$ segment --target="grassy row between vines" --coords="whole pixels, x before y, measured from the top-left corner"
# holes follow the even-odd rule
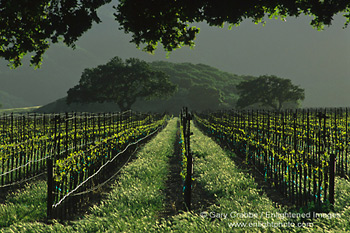
[[[194,134],[191,138],[192,148],[195,158],[194,172],[196,181],[203,186],[211,194],[216,197],[216,203],[208,208],[208,210],[203,210],[205,218],[211,220],[209,224],[203,224],[202,230],[206,232],[214,231],[217,232],[317,232],[339,232],[350,231],[350,195],[350,185],[349,181],[340,178],[336,178],[335,191],[335,202],[334,211],[330,211],[326,216],[312,220],[307,217],[303,219],[299,218],[289,218],[277,217],[270,215],[276,213],[281,214],[285,213],[304,214],[308,213],[313,214],[313,206],[306,207],[301,209],[289,209],[274,204],[257,186],[252,176],[240,170],[234,163],[230,157],[237,155],[228,151],[224,151],[213,140],[205,136],[197,128],[191,127]],[[241,214],[250,214],[248,213],[257,214],[252,217],[241,216]],[[221,217],[217,214],[228,214],[227,218]],[[257,228],[258,223],[263,223]],[[215,213],[214,218],[210,215]],[[252,227],[246,226],[250,223]]]
[[[195,134],[191,138],[191,149],[194,155],[194,185],[202,187],[203,191],[214,198],[215,203],[208,207],[203,207],[192,212],[184,213],[178,215],[167,221],[168,225],[164,225],[163,229],[176,232],[240,232],[253,231],[260,232],[264,230],[260,228],[234,228],[229,225],[234,222],[238,223],[243,222],[247,223],[254,221],[266,222],[267,221],[272,222],[276,220],[272,218],[262,217],[255,219],[247,219],[233,217],[236,215],[247,213],[278,212],[284,212],[284,210],[275,208],[271,200],[268,199],[266,195],[260,195],[257,186],[252,177],[244,173],[237,168],[226,152],[221,149],[214,141],[205,135],[192,125],[191,131]]]

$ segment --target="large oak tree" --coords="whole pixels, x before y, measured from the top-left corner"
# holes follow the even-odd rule
[[[68,90],[67,103],[78,102],[84,103],[97,102],[112,102],[117,103],[121,111],[129,110],[138,98],[148,99],[149,100],[153,98],[165,98],[172,95],[177,90],[177,86],[171,83],[168,76],[164,72],[152,69],[149,64],[144,61],[134,58],[127,59],[125,62],[117,56],[104,65],[100,65],[95,68],[89,69],[85,69],[82,75],[78,85]]]
[[[272,17],[298,16],[302,14],[313,16],[311,25],[319,29],[324,25],[330,25],[335,14],[343,13],[346,20],[345,25],[347,26],[350,20],[350,0],[344,0],[220,0],[173,0],[169,1],[161,0],[119,0],[115,14],[116,19],[120,24],[120,28],[126,32],[132,34],[132,42],[138,46],[145,45],[144,50],[153,52],[158,43],[162,43],[167,52],[185,45],[194,46],[194,39],[200,28],[190,27],[190,23],[201,22],[206,22],[211,26],[221,26],[225,23],[232,25],[238,25],[244,18],[249,18],[256,23],[262,21],[265,15]],[[97,8],[112,1],[110,0],[11,0],[9,1],[0,1],[0,56],[10,61],[15,67],[20,65],[22,57],[28,53],[35,53],[31,62],[35,65],[39,64],[46,49],[53,43],[57,43],[58,38],[62,37],[64,43],[74,48],[74,42],[86,31],[91,28],[92,23],[100,21],[96,12]]]
[[[291,81],[292,80],[279,78],[275,76],[269,76],[265,75],[248,81],[244,81],[237,85],[237,87],[240,96],[237,102],[237,108],[243,108],[258,104],[264,107],[269,107],[275,110],[282,110],[284,103],[289,102],[297,103],[297,101],[305,99],[304,89],[292,84]]]

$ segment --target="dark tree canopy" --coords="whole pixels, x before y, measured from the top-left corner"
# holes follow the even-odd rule
[[[192,27],[188,23],[201,22],[206,22],[211,26],[223,26],[225,22],[231,25],[239,25],[242,20],[246,18],[250,18],[256,23],[261,22],[266,14],[271,18],[284,18],[288,16],[298,16],[302,14],[314,16],[311,25],[321,30],[324,25],[330,25],[334,15],[341,12],[345,12],[346,21],[345,26],[348,25],[350,18],[350,0],[240,0],[223,0],[219,1],[215,0],[178,0],[174,1],[154,0],[121,0],[116,9],[115,17],[126,33],[131,33],[133,37],[132,42],[139,46],[144,43],[147,46],[143,49],[149,52],[153,52],[160,41],[168,52],[185,45],[193,46],[195,37],[199,30],[198,28]]]
[[[117,103],[121,111],[129,110],[138,98],[148,99],[169,97],[177,90],[177,86],[173,84],[169,81],[169,76],[162,72],[151,68],[148,63],[135,58],[131,58],[124,61],[118,57],[115,57],[106,64],[90,69],[85,69],[82,75],[78,85],[68,90],[67,103],[78,102],[86,103],[93,102],[113,102]]]
[[[195,37],[200,28],[191,27],[189,23],[200,22],[206,22],[211,26],[221,26],[225,23],[232,25],[238,25],[244,18],[250,18],[256,23],[262,21],[265,15],[272,17],[298,16],[302,14],[314,16],[311,25],[319,29],[326,25],[330,25],[334,15],[343,12],[346,19],[346,27],[350,19],[350,0],[344,0],[223,0],[175,0],[171,1],[159,0],[119,0],[116,10],[115,17],[120,24],[120,28],[133,36],[132,42],[138,46],[145,45],[144,51],[153,52],[160,41],[166,50],[171,51],[184,45],[193,46]],[[91,24],[101,22],[96,13],[96,9],[112,0],[9,0],[0,2],[0,56],[9,61],[15,67],[20,66],[22,57],[28,53],[35,53],[31,61],[33,65],[39,66],[43,54],[52,43],[56,43],[61,36],[68,46],[74,47],[74,42],[86,31],[91,28]]]
[[[74,48],[74,42],[85,32],[91,28],[93,22],[99,23],[100,21],[96,13],[96,9],[112,0],[8,0],[6,1],[0,1],[0,56],[6,59],[15,67],[20,66],[22,57],[28,53],[34,52],[36,54],[32,57],[31,64],[38,66],[41,62],[42,56],[49,47],[51,43],[57,43],[61,36],[64,43]]]
[[[270,107],[276,110],[280,110],[283,108],[283,104],[287,102],[293,102],[295,103],[299,100],[304,100],[305,96],[304,89],[301,88],[292,84],[291,81],[292,80],[279,78],[275,76],[266,76],[266,75],[247,81],[242,82],[236,87],[239,91],[240,96],[237,102],[237,107],[242,108],[250,106],[255,104],[259,104],[265,107]]]

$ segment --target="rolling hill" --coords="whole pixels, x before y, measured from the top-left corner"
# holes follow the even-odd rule
[[[175,63],[160,61],[148,63],[154,68],[162,71],[170,76],[170,81],[178,85],[178,91],[170,98],[166,100],[159,99],[148,101],[140,99],[132,106],[133,110],[145,112],[170,112],[176,115],[183,106],[187,106],[194,110],[200,111],[209,110],[225,109],[234,107],[238,97],[236,87],[237,84],[244,80],[255,78],[251,76],[240,76],[221,71],[213,67],[202,64],[180,63]],[[65,98],[61,98],[36,110],[36,112],[49,112],[84,111],[100,112],[105,111],[119,111],[118,105],[111,103],[107,103],[101,104],[97,103],[85,104],[76,104],[66,105]]]

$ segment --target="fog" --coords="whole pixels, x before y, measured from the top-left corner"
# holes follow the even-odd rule
[[[119,26],[113,17],[113,10],[110,4],[99,10],[102,23],[94,25],[92,29],[83,35],[77,43],[77,49],[73,50],[62,44],[52,45],[45,55],[41,69],[36,70],[28,65],[30,56],[26,56],[23,66],[14,70],[8,68],[4,59],[0,59],[0,90],[21,98],[29,102],[33,105],[43,105],[65,96],[68,89],[77,84],[84,69],[93,67],[105,63],[114,56],[118,56],[124,59],[131,57],[136,57],[147,61],[164,60],[171,62],[180,62],[203,63],[231,73],[257,76],[266,74],[291,79],[293,83],[299,85],[305,89],[306,97],[302,107],[344,107],[349,106],[350,100],[350,45],[350,28],[343,29],[345,18],[340,15],[336,16],[331,26],[322,31],[318,31],[310,26],[311,17],[303,16],[296,18],[288,17],[285,21],[267,18],[265,26],[261,24],[256,25],[249,19],[242,22],[240,26],[231,29],[210,27],[203,23],[197,24],[201,30],[195,41],[196,45],[193,50],[185,47],[172,52],[168,59],[160,44],[154,55],[148,54],[136,48],[134,44],[130,44],[131,36],[118,29]]]

